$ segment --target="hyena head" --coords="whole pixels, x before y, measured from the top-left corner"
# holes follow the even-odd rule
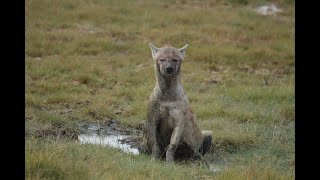
[[[180,67],[183,59],[184,59],[186,51],[188,44],[187,44],[183,47],[179,49],[173,47],[167,46],[160,48],[158,48],[150,43],[149,44],[149,45],[151,49],[153,59],[156,61],[156,67],[159,72],[165,77],[173,77],[177,75],[180,71]]]

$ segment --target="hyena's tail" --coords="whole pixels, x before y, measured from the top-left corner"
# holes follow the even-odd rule
[[[204,156],[206,152],[210,149],[212,142],[212,131],[202,131],[203,139],[201,150],[202,155]]]

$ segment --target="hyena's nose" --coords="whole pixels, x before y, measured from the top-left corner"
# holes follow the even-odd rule
[[[173,72],[173,67],[169,66],[170,67],[166,67],[166,72],[170,74]]]

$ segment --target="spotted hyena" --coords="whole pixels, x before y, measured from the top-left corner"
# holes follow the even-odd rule
[[[167,163],[170,163],[177,159],[184,158],[199,158],[200,154],[203,155],[207,152],[211,145],[212,133],[211,131],[201,131],[197,119],[189,106],[189,102],[181,84],[181,65],[185,55],[188,44],[179,49],[169,46],[158,48],[150,43],[149,44],[152,53],[152,57],[155,61],[156,86],[149,99],[148,111],[147,116],[147,120],[144,126],[143,141],[143,145],[147,153],[151,155],[152,159],[165,158]]]

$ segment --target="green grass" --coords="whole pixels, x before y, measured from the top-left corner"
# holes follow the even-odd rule
[[[191,179],[192,175],[193,177],[208,175],[213,174],[205,168],[186,166],[182,164],[166,166],[164,162],[152,162],[149,157],[143,155],[135,156],[124,154],[119,150],[108,148],[104,148],[94,145],[81,145],[80,143],[67,141],[55,142],[56,141],[44,142],[32,139],[28,139],[26,142],[26,148],[27,152],[26,157],[26,177],[32,179],[40,179],[46,177],[57,179],[61,178],[66,179],[127,179],[156,178],[165,179],[169,176],[175,179]],[[51,150],[55,148],[55,152]]]
[[[57,1],[51,0],[26,0],[25,63],[26,165],[26,179],[158,179],[192,179],[196,178],[235,179],[295,179],[295,69],[294,36],[295,17],[294,0],[276,0],[272,1],[256,0],[233,0],[199,1],[188,0],[174,1],[167,0],[163,1],[87,0],[80,1],[72,0]],[[182,69],[182,81],[192,108],[200,122],[201,129],[213,130],[213,141],[212,150],[206,158],[213,160],[222,159],[226,161],[220,173],[213,173],[207,166],[194,164],[183,163],[167,166],[162,162],[154,162],[144,155],[131,156],[114,149],[80,144],[77,140],[58,138],[62,132],[71,137],[76,137],[81,123],[102,122],[107,119],[116,119],[126,126],[137,127],[146,120],[146,115],[148,98],[155,85],[154,65],[148,45],[149,41],[160,47],[168,42],[177,48],[189,43]],[[256,6],[272,2],[276,3],[284,12],[275,16],[260,16],[253,11]]]

